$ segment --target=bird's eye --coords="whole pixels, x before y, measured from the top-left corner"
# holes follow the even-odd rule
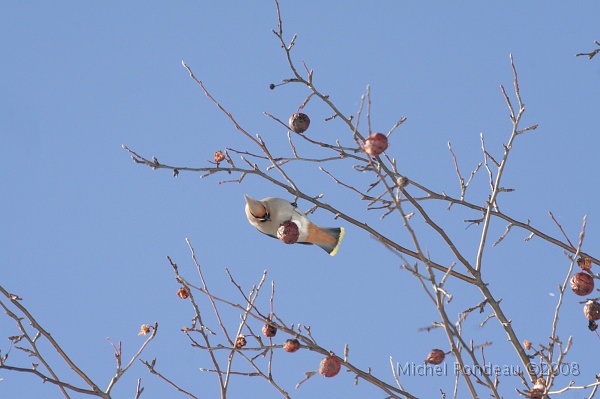
[[[261,222],[265,222],[270,221],[270,215],[267,211],[264,216],[259,218],[260,223]]]

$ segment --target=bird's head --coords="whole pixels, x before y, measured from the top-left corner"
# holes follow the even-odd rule
[[[261,202],[252,198],[246,194],[245,195],[246,206],[245,208],[248,218],[252,217],[262,222],[270,221],[270,215],[265,205]]]

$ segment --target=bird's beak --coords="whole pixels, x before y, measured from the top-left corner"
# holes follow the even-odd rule
[[[265,207],[261,202],[256,200],[245,194],[245,198],[248,209],[253,216],[258,219],[262,219],[264,221],[270,220],[268,213]]]

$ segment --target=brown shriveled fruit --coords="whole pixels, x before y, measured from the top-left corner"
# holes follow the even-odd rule
[[[277,332],[277,328],[274,325],[267,323],[262,327],[262,331],[263,335],[270,338],[275,336]]]
[[[289,119],[289,126],[291,130],[297,133],[301,133],[305,132],[308,128],[310,124],[310,118],[306,114],[302,113],[294,113]]]
[[[221,150],[219,150],[214,153],[214,160],[217,164],[218,163],[222,162],[225,158],[225,156]]]
[[[594,301],[590,300],[588,300],[584,307],[584,314],[589,321],[594,321],[600,319],[600,304]]]
[[[398,187],[403,188],[409,185],[410,182],[408,178],[404,176],[399,176],[397,179],[397,183]]]
[[[329,355],[320,361],[319,373],[326,377],[332,377],[338,374],[341,368],[341,364],[339,358],[334,355]]]
[[[145,335],[149,334],[151,330],[151,326],[146,324],[145,324],[140,327],[140,333],[139,331],[138,335]]]
[[[190,295],[190,290],[186,286],[182,286],[178,291],[176,295],[182,299],[187,299]]]
[[[580,268],[584,271],[590,270],[592,266],[592,263],[591,258],[585,257],[581,257],[577,259],[577,263]]]
[[[576,295],[583,296],[589,295],[593,291],[594,287],[594,278],[585,272],[578,272],[572,276],[570,284],[571,288]]]
[[[298,340],[296,339],[289,339],[287,340],[286,340],[283,346],[283,349],[287,352],[291,353],[295,352],[300,348],[300,344]]]
[[[544,378],[540,377],[536,380],[536,382],[532,388],[529,392],[529,398],[540,398],[542,397],[546,387],[546,382]]]
[[[236,339],[235,345],[235,349],[240,349],[244,347],[247,343],[245,336],[246,335],[240,334]]]
[[[425,359],[425,364],[430,364],[437,365],[443,362],[444,358],[445,358],[445,354],[442,350],[438,349],[433,349],[428,355],[426,361]]]
[[[277,231],[277,237],[282,241],[287,244],[291,244],[296,243],[299,237],[299,228],[297,224],[290,220],[285,220],[279,227]]]

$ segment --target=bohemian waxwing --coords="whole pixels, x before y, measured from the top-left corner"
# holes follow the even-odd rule
[[[296,242],[303,244],[313,244],[317,245],[333,256],[337,253],[339,245],[343,238],[345,233],[344,228],[335,228],[321,227],[314,225],[302,211],[298,209],[297,204],[284,199],[270,197],[259,201],[245,195],[246,204],[245,211],[249,222],[262,233],[277,239],[277,231],[282,223],[290,220],[298,226],[299,234],[298,238]]]

